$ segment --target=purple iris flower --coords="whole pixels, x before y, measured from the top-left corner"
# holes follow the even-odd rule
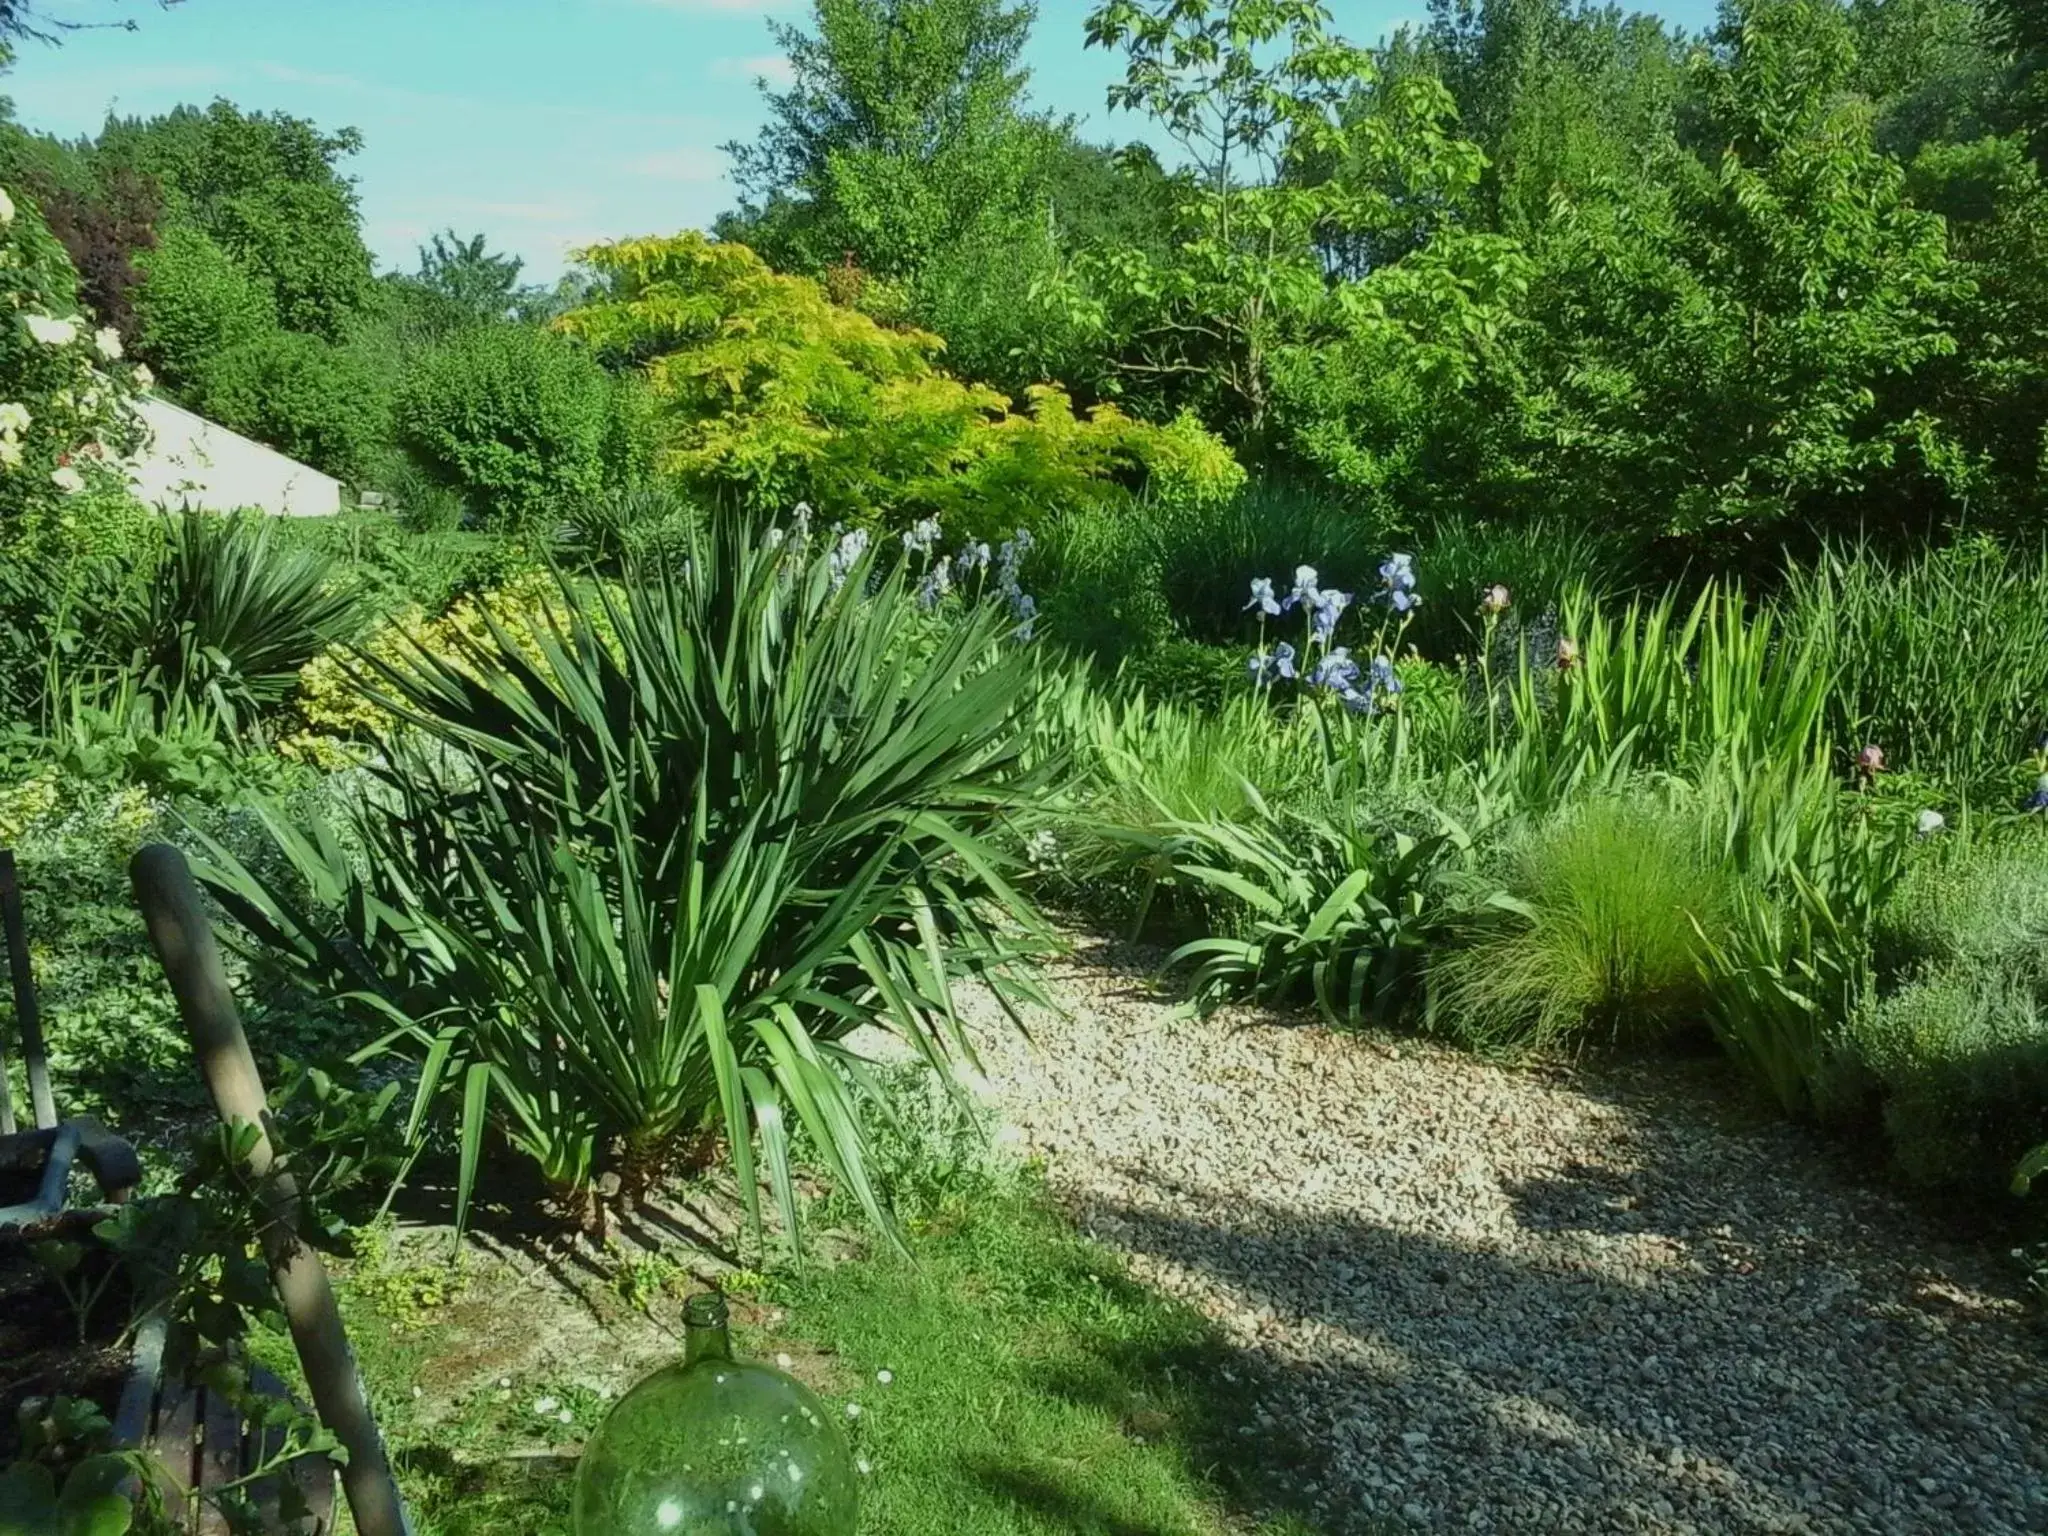
[[[1352,660],[1347,648],[1337,647],[1331,649],[1315,664],[1309,680],[1314,685],[1328,688],[1341,693],[1350,691],[1360,672],[1358,664]]]
[[[1333,590],[1319,592],[1313,600],[1312,628],[1315,640],[1327,643],[1344,611],[1353,600],[1351,594]]]
[[[1275,598],[1271,578],[1255,578],[1250,583],[1251,597],[1249,602],[1243,607],[1247,610],[1257,607],[1265,616],[1277,615],[1281,610],[1279,602]]]
[[[1264,684],[1276,677],[1289,680],[1295,679],[1297,675],[1295,663],[1296,651],[1290,644],[1282,643],[1271,653],[1263,651],[1254,653],[1248,660],[1248,671],[1254,684]]]
[[[1381,654],[1372,662],[1370,676],[1373,691],[1396,695],[1403,691],[1403,685],[1390,658]]]
[[[2044,773],[2037,780],[2036,788],[2024,803],[2023,809],[2026,813],[2033,814],[2048,812],[2048,773]]]
[[[1294,586],[1282,605],[1284,609],[1290,610],[1304,603],[1313,604],[1319,595],[1318,574],[1314,567],[1306,565],[1296,567],[1294,575]]]

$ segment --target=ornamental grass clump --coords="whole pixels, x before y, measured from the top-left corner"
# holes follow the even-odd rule
[[[1433,1025],[1467,1044],[1489,1050],[1524,1050],[1650,1042],[1705,1018],[1705,991],[1695,955],[1695,923],[1717,932],[1731,903],[1733,875],[1703,844],[1694,815],[1641,794],[1597,797],[1552,815],[1524,836],[1506,858],[1504,893],[1482,908],[1486,918],[1431,968]]]
[[[365,657],[364,682],[399,722],[358,809],[339,827],[266,816],[288,874],[264,877],[215,847],[207,877],[274,980],[352,1019],[418,1065],[415,1135],[444,1098],[458,1105],[461,1220],[489,1143],[500,1136],[539,1166],[562,1209],[587,1227],[644,1198],[665,1174],[725,1162],[751,1208],[763,1172],[793,1240],[798,1216],[789,1145],[796,1123],[844,1190],[886,1228],[855,1107],[875,1082],[844,1037],[864,1023],[895,1033],[935,1065],[973,1052],[953,1005],[954,982],[971,975],[1006,1000],[1037,993],[1012,966],[1043,945],[1044,926],[1010,881],[993,834],[1037,788],[1024,766],[1029,659],[1012,606],[987,601],[920,613],[909,568],[842,538],[814,557],[807,540],[724,523],[690,536],[685,557],[628,573],[619,591],[564,583],[548,627],[516,638],[491,618],[449,658],[423,649],[400,666]]]

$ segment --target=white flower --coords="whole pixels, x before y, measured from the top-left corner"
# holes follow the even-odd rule
[[[155,382],[153,373],[146,364],[137,364],[134,370],[133,377],[136,388],[145,391],[151,389]]]
[[[0,437],[0,469],[11,469],[19,467],[23,459],[23,451],[18,441],[11,437]]]
[[[1921,837],[1929,836],[1945,828],[1945,817],[1938,810],[1926,809],[1921,811],[1916,819],[1916,831]]]
[[[59,347],[69,346],[76,340],[78,327],[74,321],[32,313],[24,315],[24,321],[32,337],[38,342],[48,346]]]
[[[4,189],[0,189],[0,228],[12,223],[16,215],[15,205]]]
[[[855,1402],[850,1402],[845,1405],[845,1414],[850,1419],[858,1418],[862,1412],[861,1405]]]
[[[16,435],[26,430],[31,423],[31,416],[26,406],[17,402],[0,402],[0,435]]]
[[[123,345],[119,332],[110,326],[99,329],[95,336],[95,345],[101,357],[108,362],[120,360],[123,355]]]
[[[882,1369],[877,1374],[877,1382],[885,1386],[893,1383],[894,1378],[892,1370]]]
[[[557,1400],[551,1396],[543,1396],[536,1401],[533,1406],[536,1415],[547,1416],[553,1414],[557,1408]]]
[[[76,494],[84,489],[84,480],[76,469],[68,465],[62,465],[52,472],[51,481],[60,490],[67,494]]]

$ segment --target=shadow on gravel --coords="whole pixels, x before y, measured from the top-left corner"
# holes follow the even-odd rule
[[[1468,1528],[1508,1531],[1835,1532],[2031,1532],[2048,1530],[2048,1385],[2039,1338],[1985,1282],[1982,1255],[1947,1252],[1893,1203],[1838,1188],[1815,1198],[1830,1178],[1759,1148],[1747,1180],[1687,1160],[1699,1144],[1645,1126],[1634,1170],[1577,1165],[1505,1190],[1519,1224],[1538,1236],[1524,1253],[1472,1247],[1347,1216],[1312,1216],[1233,1198],[1210,1220],[1096,1200],[1079,1205],[1083,1227],[1226,1286],[1290,1347],[1264,1351],[1290,1416],[1347,1468],[1350,1485],[1422,1529],[1467,1529],[1468,1502],[1484,1502],[1488,1520]],[[1160,1183],[1161,1204],[1189,1206]],[[1483,1501],[1462,1496],[1466,1484],[1486,1487]],[[1337,1520],[1330,1532],[1370,1529]]]

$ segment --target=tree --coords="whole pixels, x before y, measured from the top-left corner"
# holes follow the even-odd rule
[[[1076,414],[1066,393],[1048,385],[1031,390],[1021,412],[1000,392],[947,375],[935,364],[943,342],[929,333],[881,326],[866,314],[833,302],[817,280],[774,272],[746,246],[689,233],[596,246],[581,256],[606,282],[598,297],[556,322],[614,367],[644,369],[663,434],[663,469],[692,483],[783,509],[802,499],[827,516],[870,522],[952,513],[955,529],[989,538],[1086,502],[1145,488],[1164,498],[1200,499],[1236,487],[1243,473],[1222,446],[1189,417],[1164,428],[1131,420],[1110,406]]]
[[[2048,0],[1984,0],[1990,37],[2009,55],[2010,67],[2003,109],[2008,126],[2026,134],[2038,162],[2048,170]]]
[[[419,269],[413,281],[445,301],[457,311],[479,321],[515,319],[538,291],[518,282],[524,263],[520,257],[489,252],[485,234],[478,233],[465,242],[452,230],[432,236],[432,244],[419,250]]]
[[[143,277],[136,258],[156,248],[161,201],[158,189],[151,180],[121,168],[81,191],[64,182],[27,177],[21,183],[36,196],[51,230],[67,250],[80,278],[80,300],[105,323],[114,326],[126,340],[133,340],[137,329],[132,297]]]
[[[173,387],[196,388],[220,354],[254,341],[278,328],[275,304],[268,287],[247,275],[210,237],[195,227],[177,226],[166,232],[159,246],[138,258],[143,280],[135,296],[136,336],[139,351]]]
[[[209,357],[194,393],[196,406],[212,419],[255,438],[344,481],[363,483],[390,433],[391,397],[389,380],[354,349],[299,332],[271,328]]]
[[[1925,144],[1974,140],[1990,132],[2002,114],[2000,100],[2009,65],[1991,17],[1975,0],[1850,0],[1848,14],[1857,60],[1851,78],[1855,89],[1870,101],[1875,112],[1874,142],[1881,149],[1909,163]]]
[[[595,496],[607,482],[606,448],[612,408],[612,383],[587,351],[543,330],[495,323],[470,327],[413,359],[400,388],[398,422],[403,441],[440,480],[470,497],[476,512],[515,527],[549,514],[558,517],[575,501]]]
[[[1192,403],[1257,455],[1270,427],[1273,363],[1279,347],[1303,342],[1330,319],[1330,286],[1322,253],[1331,241],[1411,229],[1419,202],[1451,203],[1484,164],[1477,150],[1447,131],[1455,108],[1440,83],[1421,75],[1401,82],[1380,111],[1358,115],[1350,104],[1377,79],[1371,56],[1328,32],[1329,12],[1314,0],[1111,0],[1089,18],[1089,45],[1125,50],[1126,79],[1109,89],[1111,107],[1147,112],[1180,146],[1190,165],[1173,181],[1175,242],[1165,258],[1128,247],[1102,252],[1086,263],[1081,299],[1098,305],[1102,334],[1124,383],[1158,410]]]
[[[1580,194],[1600,183],[1635,185],[1655,176],[1655,148],[1669,140],[1686,86],[1685,39],[1656,18],[1572,0],[1430,0],[1430,21],[1421,43],[1425,63],[1440,75],[1458,103],[1463,130],[1485,151],[1490,164],[1481,189],[1494,229],[1524,234],[1544,224],[1554,193]]]
[[[117,28],[131,31],[138,30],[139,22],[132,17],[98,16],[88,18],[49,15],[33,0],[0,0],[0,48],[11,37],[23,37],[51,43],[59,41],[65,34],[92,28]],[[178,4],[183,0],[156,0],[156,4],[164,10]]]
[[[249,275],[269,287],[282,326],[341,341],[370,308],[374,297],[370,256],[362,238],[355,185],[337,169],[341,160],[360,149],[361,137],[353,128],[327,134],[308,121],[281,114],[245,113],[224,100],[202,110],[183,106],[157,119],[110,121],[98,139],[93,159],[103,175],[121,169],[151,177],[163,193],[165,224],[190,224],[207,234]]]
[[[1913,202],[1947,219],[1954,258],[1970,285],[1950,306],[1956,351],[1935,361],[1914,386],[1969,447],[1974,473],[1969,487],[1971,519],[2032,536],[2048,503],[2048,187],[2021,134],[1962,143],[1924,146],[1908,173]]]
[[[1873,146],[1869,107],[1845,89],[1856,63],[1848,22],[1830,0],[1744,0],[1695,63],[1707,159],[1667,148],[1657,190],[1624,196],[1613,189],[1561,200],[1535,248],[1539,268],[1520,345],[1547,390],[1540,433],[1546,465],[1575,515],[1672,534],[1747,540],[1798,513],[1882,532],[1883,486],[1922,476],[1937,491],[1958,484],[1962,458],[1949,428],[1914,399],[1913,375],[1956,347],[1944,317],[1969,285],[1948,257],[1942,220],[1910,204],[1900,166]]]
[[[749,238],[777,265],[813,273],[850,251],[865,269],[900,278],[979,216],[995,183],[1014,178],[1014,169],[993,162],[1017,155],[1027,74],[1019,62],[1035,13],[1029,3],[1006,8],[1002,0],[815,0],[815,33],[773,22],[770,31],[790,62],[791,85],[766,93],[770,119],[753,144],[727,144],[742,205],[721,232]]]

